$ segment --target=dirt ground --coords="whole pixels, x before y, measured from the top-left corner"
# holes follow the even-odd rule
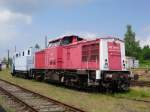
[[[139,76],[139,80],[148,81],[150,81],[150,70],[146,69],[148,70],[144,69],[145,70],[136,69],[138,70],[132,70],[133,74],[137,74]]]

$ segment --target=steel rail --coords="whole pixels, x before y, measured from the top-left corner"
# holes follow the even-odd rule
[[[8,84],[12,85],[21,89],[26,92],[28,92],[40,97],[41,98],[53,103],[54,103],[61,106],[62,107],[64,107],[67,111],[76,112],[87,112],[87,111],[77,108],[71,105],[66,104],[51,98],[47,97],[36,92],[30,91],[32,90],[27,89],[15,84],[2,79],[0,79],[0,81],[2,81]],[[23,103],[28,106],[28,104],[27,104],[23,101],[20,99],[19,99],[11,94],[12,93],[6,92],[11,95],[19,101]],[[33,109],[33,112],[39,112],[37,110]],[[30,108],[32,109],[31,105]]]
[[[39,112],[31,106],[26,103],[17,97],[12,94],[1,87],[0,86],[0,91],[1,91],[6,95],[10,97],[15,101],[18,103],[20,103],[26,107],[26,110],[29,110],[31,112]]]

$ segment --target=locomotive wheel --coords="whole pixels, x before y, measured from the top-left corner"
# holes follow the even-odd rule
[[[121,87],[121,91],[128,91],[129,89],[129,84],[127,83],[122,83],[120,89]]]

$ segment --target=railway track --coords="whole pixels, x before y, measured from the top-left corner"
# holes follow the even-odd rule
[[[135,86],[146,87],[150,87],[150,81],[131,81],[131,86]]]
[[[83,110],[77,108],[63,103],[47,97],[34,92],[11,83],[0,79],[0,95],[3,96],[7,97],[15,106],[16,109],[17,107],[19,111],[18,112],[50,112],[87,112]]]

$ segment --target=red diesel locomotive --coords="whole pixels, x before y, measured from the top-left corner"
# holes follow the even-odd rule
[[[118,39],[119,38],[110,38],[112,37],[105,38],[101,38],[90,40],[86,40],[77,36],[71,35],[73,36],[67,36],[55,40],[49,41],[48,48],[35,52],[35,55],[33,56],[34,60],[34,67],[28,69],[27,73],[29,77],[34,78],[38,80],[48,80],[57,82],[62,83],[65,85],[83,87],[85,88],[90,86],[91,87],[95,87],[96,86],[104,89],[123,90],[128,90],[130,82],[130,73],[131,72],[126,69],[125,52],[125,48],[124,43],[123,41]],[[14,74],[16,70],[14,68],[13,72]]]

